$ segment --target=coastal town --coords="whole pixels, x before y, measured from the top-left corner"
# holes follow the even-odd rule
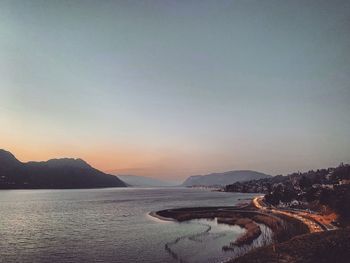
[[[340,226],[348,226],[350,221],[350,165],[341,163],[338,167],[300,173],[295,173],[285,176],[279,175],[274,177],[235,183],[225,187],[224,190],[228,192],[259,193],[265,194],[263,198],[255,199],[254,205],[261,209],[275,211],[279,211],[311,220],[317,223],[314,229],[320,228],[330,230],[334,229]]]

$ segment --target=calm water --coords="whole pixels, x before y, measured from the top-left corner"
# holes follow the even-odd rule
[[[221,251],[221,247],[234,239],[244,231],[240,228],[218,224],[214,221],[196,220],[186,223],[164,222],[148,216],[148,212],[168,208],[202,206],[235,205],[241,199],[248,198],[253,195],[215,192],[196,189],[172,188],[160,188],[152,189],[132,188],[118,189],[63,190],[22,190],[0,191],[0,262],[177,262],[176,257],[186,262],[220,262],[230,255]]]

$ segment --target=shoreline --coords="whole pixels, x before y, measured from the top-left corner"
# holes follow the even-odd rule
[[[300,235],[310,233],[308,226],[303,222],[287,215],[279,214],[270,212],[255,206],[253,200],[257,197],[249,199],[249,202],[240,203],[235,206],[203,207],[188,207],[184,208],[168,209],[157,211],[153,211],[147,214],[160,220],[179,223],[196,219],[207,219],[212,220],[216,218],[219,224],[237,225],[247,230],[243,234],[222,248],[223,251],[236,251],[243,247],[248,247],[246,255],[254,248],[252,244],[262,235],[260,224],[264,225],[266,227],[271,229],[272,234],[270,242],[260,247],[264,247],[267,245],[278,244]]]
[[[147,215],[159,220],[169,222],[178,222],[175,219],[164,217],[157,214],[157,212],[152,211],[147,214]]]
[[[234,252],[231,258],[224,262],[231,263],[248,263],[252,262],[261,263],[297,262],[318,263],[338,262],[343,263],[347,263],[350,256],[350,227],[346,228],[331,227],[304,211],[297,211],[277,208],[264,202],[263,195],[250,198],[249,205],[246,201],[235,206],[199,207],[191,207],[161,210],[156,212],[151,212],[150,215],[156,218],[168,221],[183,222],[195,219],[207,219],[211,220],[216,219],[218,223],[232,225],[237,225],[246,229],[245,233],[240,236],[228,244],[222,247],[222,252],[229,251]]]

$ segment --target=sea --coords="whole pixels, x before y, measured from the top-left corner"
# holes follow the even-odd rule
[[[225,252],[221,249],[246,231],[238,226],[230,226],[223,224],[217,224],[216,220],[194,220],[183,223],[159,220],[149,215],[149,212],[172,208],[208,206],[233,206],[254,196],[253,194],[248,194],[217,192],[203,189],[183,188],[108,188],[102,189],[67,190],[0,190],[0,262],[51,262],[178,262],[225,262],[232,256],[229,252]]]

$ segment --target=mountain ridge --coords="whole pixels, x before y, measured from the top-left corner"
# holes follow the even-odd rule
[[[62,189],[85,188],[121,187],[126,187],[126,184],[116,176],[104,173],[93,167],[83,160],[79,158],[59,158],[38,162],[33,161],[27,162],[20,162],[11,152],[1,149],[0,150],[0,189]]]
[[[182,186],[224,186],[228,184],[231,184],[235,182],[251,180],[255,179],[268,178],[272,176],[263,173],[251,170],[231,170],[233,171],[220,172],[212,173],[204,175],[194,175],[189,177],[183,182]]]

